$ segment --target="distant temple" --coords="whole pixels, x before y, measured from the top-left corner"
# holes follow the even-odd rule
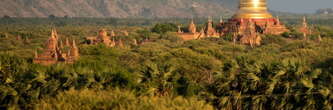
[[[188,32],[183,32],[185,31],[181,30],[180,25],[178,28],[178,36],[179,36],[184,40],[191,40],[204,38],[209,37],[219,37],[219,33],[216,30],[214,26],[213,28],[213,22],[211,18],[209,18],[207,23],[205,27],[200,30],[200,32],[197,32],[197,28],[193,20],[193,18],[191,21],[188,27]]]
[[[70,63],[74,63],[79,57],[79,50],[74,40],[73,41],[70,45],[68,40],[65,41],[69,43],[65,45],[69,47],[70,48],[66,51],[68,52],[62,52],[62,51],[64,47],[61,40],[59,43],[59,38],[57,33],[55,29],[52,29],[51,36],[47,41],[44,48],[43,53],[39,54],[36,52],[34,57],[33,62],[37,64],[48,65],[54,64],[59,62]]]
[[[208,20],[206,27],[199,32],[196,32],[194,24],[192,20],[189,26],[189,32],[185,33],[179,29],[178,35],[185,40],[199,39],[205,37],[222,37],[228,35],[233,35],[234,39],[238,41],[243,44],[256,45],[260,45],[261,38],[259,34],[267,34],[278,35],[290,31],[281,23],[279,18],[275,18],[267,11],[268,9],[266,4],[266,0],[240,0],[239,11],[230,19],[225,23],[221,17],[220,23],[215,27],[213,27],[213,23],[211,19]]]
[[[108,47],[124,47],[123,41],[120,39],[116,40],[116,35],[114,31],[111,31],[110,36],[108,36],[108,34],[106,30],[105,29],[101,29],[98,33],[98,35],[94,37],[86,37],[87,43],[87,44],[94,45],[99,44],[103,44],[107,46]],[[126,37],[128,34],[128,32],[127,31],[123,31],[123,33]]]
[[[240,33],[244,33],[249,23],[253,23],[255,27],[256,32],[260,34],[271,34],[276,35],[284,33],[290,31],[280,22],[279,18],[275,18],[266,10],[268,10],[266,2],[266,0],[240,0],[239,9],[237,13],[223,26],[221,33],[223,35],[235,32]]]
[[[307,17],[303,17],[302,23],[297,30],[298,32],[302,33],[304,38],[307,39],[307,35],[312,34],[311,30],[308,25],[306,18]]]

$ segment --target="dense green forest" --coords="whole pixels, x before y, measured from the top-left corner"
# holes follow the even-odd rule
[[[331,110],[333,105],[333,27],[333,19],[310,19],[310,24],[313,24],[313,35],[309,35],[310,40],[305,40],[300,33],[293,31],[295,26],[300,23],[301,19],[282,19],[292,31],[279,36],[269,35],[263,36],[263,44],[253,48],[249,46],[231,42],[228,36],[220,38],[208,38],[199,40],[183,41],[172,32],[176,24],[187,23],[187,19],[124,19],[62,18],[43,19],[39,18],[1,18],[0,25],[0,109],[29,109],[46,110],[79,109],[152,110],[158,109],[163,110],[169,109],[174,110],[212,110],[216,109],[229,110],[239,109],[268,110],[278,110],[282,109],[291,110]],[[80,44],[80,60],[72,64],[60,63],[50,66],[37,65],[32,63],[35,50],[40,51],[49,36],[52,26],[56,28],[61,39],[69,38],[77,40]],[[84,37],[97,35],[98,30],[102,28],[118,32],[122,30],[129,30],[129,36],[117,36],[117,39],[123,39],[125,44],[123,48],[109,48],[103,45],[85,45]],[[149,42],[136,46],[131,43],[136,38],[139,42],[149,38]],[[197,24],[204,24],[205,19],[199,19]],[[317,38],[320,34],[322,39]]]

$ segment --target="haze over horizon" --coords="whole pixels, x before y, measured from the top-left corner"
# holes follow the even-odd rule
[[[288,12],[297,13],[314,13],[317,9],[326,8],[333,8],[333,0],[267,0],[268,4],[270,9],[276,11]]]
[[[113,17],[117,18],[140,17],[150,18],[181,17],[188,17],[195,16],[199,17],[214,16],[230,16],[236,11],[238,2],[237,0],[0,0],[0,16],[4,16],[6,15],[14,17],[47,17],[50,15],[60,16],[81,17]],[[328,8],[333,8],[333,0],[267,0],[270,10],[283,12],[300,13],[314,13],[317,9]]]

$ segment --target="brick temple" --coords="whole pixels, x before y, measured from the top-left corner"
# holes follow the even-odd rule
[[[97,36],[87,37],[85,38],[87,42],[87,44],[92,45],[103,44],[108,47],[124,47],[124,44],[122,40],[120,39],[117,40],[116,37],[116,35],[114,31],[113,30],[109,33],[111,34],[109,36],[108,33],[106,29],[103,29],[99,30],[99,31]],[[123,35],[124,34],[123,36],[128,36],[128,32],[126,31],[122,31]],[[136,41],[132,41],[136,43],[138,41],[134,40]]]
[[[213,20],[210,18],[208,18],[208,20],[205,26],[198,32],[197,30],[196,23],[195,25],[193,18],[191,21],[188,27],[188,28],[187,32],[185,32],[182,30],[181,29],[179,25],[178,27],[178,31],[177,35],[181,37],[184,40],[192,40],[204,38],[211,37],[219,37],[220,35],[216,30],[216,29],[213,25]]]
[[[281,23],[279,18],[274,18],[268,11],[266,0],[240,0],[239,9],[237,13],[227,22],[223,25],[221,33],[223,35],[233,33],[237,33],[241,35],[245,33],[246,29],[249,25],[250,24],[254,27],[256,32],[260,34],[268,34],[277,35],[290,31]]]
[[[66,46],[63,46],[62,41],[60,41],[57,33],[55,29],[52,29],[50,38],[47,41],[44,48],[42,53],[39,54],[37,51],[35,54],[35,56],[33,60],[33,63],[44,65],[50,65],[55,64],[59,62],[68,63],[74,63],[79,57],[79,50],[77,46],[76,45],[75,40],[70,44],[67,38],[66,42]],[[63,51],[65,47],[66,47],[70,48],[65,52],[63,52]]]

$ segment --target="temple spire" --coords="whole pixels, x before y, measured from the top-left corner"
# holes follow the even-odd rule
[[[218,36],[217,35],[215,28],[213,26],[213,22],[212,17],[209,16],[208,18],[208,22],[206,28],[206,35],[210,37]]]
[[[235,18],[240,18],[255,19],[272,18],[272,15],[266,10],[268,10],[266,0],[240,0],[239,7],[239,11],[237,13],[234,17]]]
[[[68,37],[66,37],[65,42],[65,46],[70,46],[69,40]]]
[[[58,39],[58,37],[57,32],[55,28],[52,28],[51,33],[51,37],[54,38]]]
[[[73,40],[70,51],[70,56],[74,58],[75,59],[77,59],[79,57],[79,53],[75,40]]]
[[[303,18],[303,24],[302,22],[303,26],[304,27],[309,27],[307,25],[307,21],[305,15]]]
[[[183,33],[181,29],[181,26],[179,25],[177,26],[178,30],[177,32],[179,33]]]
[[[59,48],[64,48],[62,40],[60,40],[59,43]]]
[[[224,22],[222,16],[220,16],[220,24],[222,24]]]
[[[208,17],[207,30],[209,30],[213,29],[213,22],[211,17],[210,16]]]
[[[191,19],[191,21],[189,25],[188,29],[190,33],[196,33],[197,31],[196,30],[196,26],[193,19]]]
[[[73,48],[77,48],[75,40],[73,40],[72,45]]]

